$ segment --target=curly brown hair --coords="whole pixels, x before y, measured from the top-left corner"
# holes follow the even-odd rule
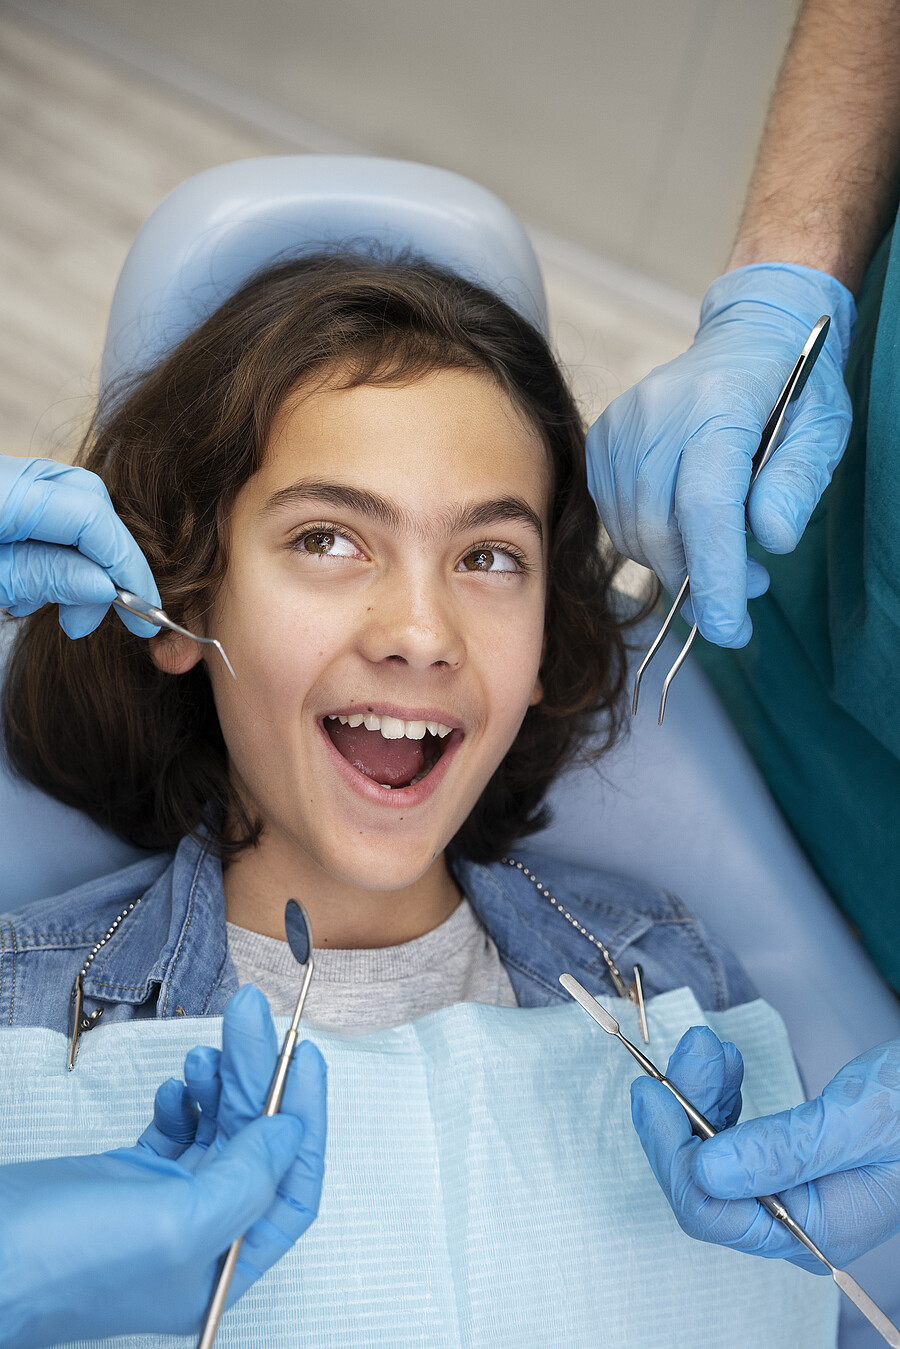
[[[116,510],[152,566],[166,612],[178,622],[207,611],[226,573],[227,520],[236,494],[261,465],[275,416],[297,386],[327,375],[332,387],[404,384],[437,369],[469,369],[488,373],[542,435],[552,469],[545,655],[541,669],[543,700],[528,710],[514,742],[450,846],[454,854],[478,861],[492,861],[546,820],[545,793],[563,766],[581,752],[599,757],[620,730],[625,669],[624,627],[610,590],[620,559],[598,541],[598,520],[586,485],[583,421],[544,337],[493,293],[417,259],[318,254],[281,263],[254,277],[154,368],[99,408],[75,462],[103,477]],[[24,778],[140,847],[170,849],[202,826],[225,861],[257,842],[263,825],[248,816],[229,780],[228,757],[203,664],[176,678],[156,669],[145,641],[134,637],[112,613],[89,637],[71,642],[61,633],[53,606],[23,620],[8,670],[4,703],[5,737],[9,761]]]

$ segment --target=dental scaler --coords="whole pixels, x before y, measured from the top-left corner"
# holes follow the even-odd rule
[[[776,1195],[757,1196],[757,1202],[778,1221],[819,1260],[827,1267],[836,1285],[854,1304],[886,1342],[895,1349],[900,1349],[900,1330],[895,1326],[849,1274],[836,1268],[802,1228],[792,1217],[783,1203]],[[559,976],[559,983],[606,1032],[620,1040],[645,1073],[664,1085],[673,1095],[687,1114],[694,1134],[703,1139],[713,1138],[718,1132],[706,1118],[650,1060],[621,1033],[618,1022],[572,975],[565,973]]]

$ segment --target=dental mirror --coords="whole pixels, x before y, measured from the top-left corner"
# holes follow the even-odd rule
[[[285,912],[285,929],[287,941],[295,960],[301,965],[306,965],[309,961],[312,948],[312,941],[311,930],[307,914],[300,904],[294,899],[289,899],[286,905]]]
[[[314,969],[312,932],[308,916],[302,906],[295,899],[288,899],[285,910],[285,930],[287,942],[298,964],[305,969],[291,1024],[286,1033],[280,1054],[273,1074],[263,1116],[273,1116],[279,1111],[293,1052],[299,1037],[299,1024]],[[242,1235],[234,1241],[228,1251],[212,1295],[206,1320],[197,1349],[212,1349],[220,1319],[225,1307],[230,1285],[237,1263],[243,1239]]]

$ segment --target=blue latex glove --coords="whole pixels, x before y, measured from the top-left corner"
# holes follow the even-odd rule
[[[0,1344],[5,1349],[35,1349],[60,1342],[131,1333],[195,1333],[204,1319],[220,1256],[236,1236],[247,1233],[229,1296],[229,1306],[299,1238],[316,1216],[321,1189],[325,1140],[325,1065],[316,1048],[306,1041],[296,1051],[279,1117],[259,1120],[278,1047],[268,1007],[259,991],[248,985],[237,993],[226,1010],[221,1059],[213,1050],[192,1051],[186,1062],[187,1086],[172,1080],[158,1091],[153,1122],[136,1147],[96,1155],[0,1166]]]
[[[664,1086],[646,1078],[632,1084],[632,1116],[649,1161],[683,1229],[691,1236],[769,1258],[784,1258],[818,1274],[828,1271],[750,1197],[777,1192],[793,1215],[836,1266],[841,1267],[900,1231],[900,1040],[893,1040],[856,1058],[837,1074],[818,1097],[788,1111],[742,1123],[712,1140],[693,1139],[685,1114]],[[743,1069],[735,1047],[721,1046],[711,1030],[695,1027],[683,1036],[669,1062],[668,1075],[717,1127],[726,1124]]]
[[[60,624],[69,637],[84,636],[98,626],[115,597],[114,583],[159,606],[160,597],[148,563],[113,508],[104,484],[94,473],[48,460],[0,456],[0,608],[20,618],[50,603],[59,603]],[[117,608],[118,617],[138,636],[151,637],[158,628]]]
[[[842,376],[855,316],[854,298],[835,278],[812,269],[784,264],[764,264],[740,268],[715,280],[704,298],[699,329],[689,350],[649,375],[610,404],[587,435],[587,465],[590,490],[612,542],[620,552],[655,571],[671,595],[676,594],[688,570],[694,616],[704,637],[723,646],[744,646],[753,632],[745,602],[766,590],[769,576],[760,564],[746,558],[744,500],[761,431],[814,323],[823,313],[832,316],[830,333],[801,397],[793,407],[789,428],[774,456],[755,484],[748,506],[752,533],[769,553],[786,553],[795,548],[846,444],[852,416]]]
[[[221,1090],[221,1051],[207,1046],[199,1046],[189,1051],[184,1064],[185,1081],[170,1079],[163,1083],[156,1093],[153,1120],[138,1140],[138,1144],[159,1156],[181,1161],[192,1170],[196,1168],[199,1159],[216,1137],[218,1124],[217,1119]],[[242,1018],[240,1032],[242,1036],[247,1018],[256,1015],[251,1006],[244,1008],[243,998],[250,996],[243,993],[230,1022],[230,1051],[233,1058],[245,1056],[247,1052],[246,1038],[237,1039],[236,1020],[240,1012]]]

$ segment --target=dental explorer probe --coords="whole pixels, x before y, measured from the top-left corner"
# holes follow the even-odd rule
[[[279,1112],[292,1057],[299,1037],[299,1025],[314,968],[311,926],[305,910],[296,900],[289,899],[285,909],[285,928],[288,945],[298,964],[306,966],[291,1024],[286,1033],[271,1081],[266,1102],[262,1113],[263,1117],[271,1117]],[[243,1239],[242,1235],[233,1242],[226,1255],[211,1297],[206,1319],[197,1349],[212,1349],[221,1315],[225,1309],[229,1288],[237,1263]]]
[[[777,1195],[757,1196],[757,1202],[778,1221],[819,1260],[827,1267],[836,1285],[856,1306],[887,1343],[895,1349],[900,1349],[900,1331],[849,1274],[836,1268],[795,1220]],[[622,1034],[617,1021],[572,975],[566,973],[559,975],[559,983],[606,1032],[618,1038],[647,1074],[668,1088],[688,1116],[694,1134],[703,1139],[713,1138],[718,1132],[706,1118],[644,1054]]]
[[[221,643],[216,639],[198,635],[177,624],[160,608],[149,603],[132,592],[116,587],[117,597],[113,604],[151,623],[169,630],[201,644],[210,644],[216,647],[223,659],[232,677],[236,681],[237,677]]]

